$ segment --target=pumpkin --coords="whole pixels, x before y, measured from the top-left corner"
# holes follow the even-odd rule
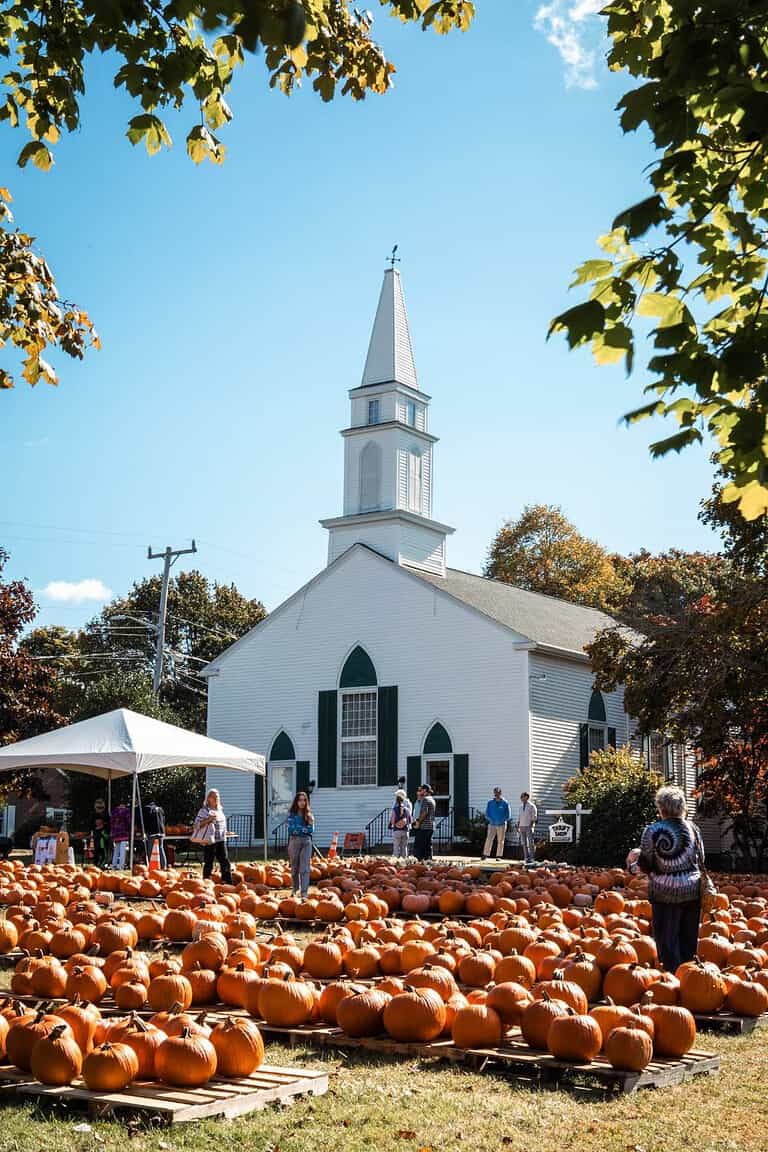
[[[365,988],[350,996],[341,997],[336,1007],[337,1024],[346,1034],[354,1038],[376,1036],[384,1030],[383,1013],[393,997],[377,988]]]
[[[212,1004],[217,998],[217,975],[215,971],[198,966],[194,969],[186,971],[185,975],[190,984],[192,991],[192,1005]]]
[[[726,994],[726,987],[719,969],[713,964],[696,959],[680,966],[676,974],[680,982],[679,1001],[682,1006],[695,1013],[711,1013],[719,1011],[724,1005]]]
[[[340,945],[329,938],[311,942],[307,945],[304,951],[303,963],[304,969],[309,975],[318,979],[335,979],[340,976],[344,970],[344,957]]]
[[[541,999],[532,1001],[524,1009],[520,1018],[520,1027],[523,1038],[532,1047],[537,1049],[546,1050],[548,1033],[553,1020],[567,1015],[568,1009],[564,1002],[551,999],[545,991]]]
[[[353,979],[363,979],[372,978],[379,974],[379,965],[380,953],[378,949],[369,944],[350,949],[343,955],[343,968],[346,974]]]
[[[752,980],[747,979],[737,981],[729,990],[726,999],[727,1007],[736,1014],[747,1017],[757,1017],[768,1011],[768,989],[762,985]]]
[[[625,1026],[632,1020],[632,1012],[628,1007],[615,1004],[609,998],[606,1003],[595,1005],[589,1012],[599,1025],[604,1042],[613,1030],[617,1027]]]
[[[523,1011],[531,999],[527,989],[521,985],[513,982],[506,982],[494,985],[489,991],[486,1003],[499,1015],[504,1025],[509,1026],[519,1023]]]
[[[91,1091],[104,1092],[112,1092],[121,1091],[138,1076],[139,1062],[136,1053],[129,1045],[119,1042],[105,1042],[86,1056],[82,1066],[82,1076],[87,1086]]]
[[[228,953],[228,941],[221,933],[208,932],[185,946],[181,955],[181,965],[184,972],[194,970],[196,966],[218,972],[227,961]]]
[[[115,991],[114,996],[117,1007],[125,1011],[135,1011],[143,1008],[147,1000],[147,987],[141,982],[127,982],[119,985]]]
[[[217,1067],[217,1053],[211,1041],[204,1036],[195,1034],[186,1027],[179,1036],[168,1037],[158,1049],[155,1056],[155,1068],[157,1077],[166,1084],[182,1087],[200,1087],[215,1075]]]
[[[304,982],[286,979],[268,979],[261,982],[258,995],[258,1006],[260,1013],[269,1024],[280,1027],[295,1028],[308,1022],[313,1014],[315,1003],[313,988]]]
[[[215,1050],[217,1058],[217,1073],[222,1076],[235,1077],[243,1077],[251,1075],[264,1061],[264,1043],[258,1028],[252,1021],[242,1017],[235,1018],[230,1016],[222,1023],[215,1026],[211,1033],[210,1041]]]
[[[603,984],[603,993],[617,1004],[631,1006],[639,1001],[654,979],[654,971],[637,963],[613,965],[605,974]]]
[[[0,919],[0,954],[4,955],[12,951],[18,946],[18,929],[9,919]]]
[[[638,962],[638,956],[630,943],[620,938],[606,940],[597,950],[595,958],[598,965],[604,973],[617,964],[630,964]]]
[[[74,1002],[57,1008],[56,1015],[69,1025],[83,1054],[87,1054],[92,1049],[96,1030],[100,1017],[100,1013],[94,1005],[82,1002],[77,997]]]
[[[534,987],[533,992],[534,999],[539,999],[546,992],[552,999],[559,1000],[570,1006],[578,1013],[582,1014],[587,1012],[588,1008],[587,996],[578,984],[565,980],[562,969],[558,969],[551,980],[544,981]]]
[[[30,1063],[32,1075],[43,1084],[54,1086],[69,1085],[81,1072],[83,1056],[71,1028],[65,1021],[50,1030],[49,1034],[38,1039],[31,1050]]]
[[[579,951],[563,963],[563,976],[566,981],[577,984],[581,987],[589,1003],[597,1001],[601,994],[603,977],[601,970],[593,958],[583,951]]]
[[[166,1040],[166,1034],[158,1028],[134,1014],[128,1020],[117,1025],[110,1033],[110,1041],[125,1044],[133,1050],[138,1061],[137,1079],[153,1079],[155,1075],[155,1058],[157,1050]]]
[[[119,921],[111,919],[96,925],[91,940],[92,944],[98,946],[100,953],[105,956],[115,951],[132,948],[138,943],[138,933],[134,925],[126,921]]]
[[[642,1013],[650,1017],[654,1025],[654,1052],[661,1056],[679,1059],[692,1048],[696,1037],[696,1026],[694,1017],[684,1006],[654,1005],[644,999],[641,1008]]]
[[[470,987],[481,988],[486,986],[494,980],[497,960],[491,951],[477,951],[467,955],[460,960],[458,967],[459,980]]]
[[[63,1023],[57,1016],[47,1014],[41,1010],[34,1014],[21,1017],[9,1028],[6,1038],[6,1055],[9,1061],[23,1071],[29,1072],[31,1068],[31,1056],[34,1045],[40,1039],[50,1034],[54,1029]],[[74,1035],[68,1025],[66,1025],[67,1032],[74,1040]]]
[[[547,1049],[554,1056],[560,1059],[588,1063],[600,1052],[603,1041],[601,1030],[596,1020],[591,1015],[575,1013],[572,1008],[566,1008],[566,1014],[552,1020],[547,1036]]]
[[[195,913],[187,909],[171,909],[166,913],[163,925],[163,930],[167,939],[178,942],[191,940],[197,921]]]
[[[641,1071],[650,1063],[653,1053],[653,1043],[651,1038],[638,1024],[631,1022],[613,1029],[605,1042],[605,1055],[612,1067],[629,1071]]]
[[[320,1019],[331,1025],[338,1025],[337,1015],[338,1007],[342,1000],[366,991],[365,986],[348,981],[341,980],[327,984],[322,990],[319,1001],[318,1012]]]
[[[456,1010],[451,1030],[451,1034],[454,1044],[461,1048],[481,1048],[498,1047],[501,1043],[504,1029],[502,1019],[494,1009],[486,1004],[469,1004]]]
[[[68,977],[66,971],[59,961],[51,958],[50,962],[37,968],[32,972],[30,980],[31,991],[33,995],[46,999],[62,998],[65,994]]]
[[[383,1022],[386,1032],[396,1040],[404,1042],[428,1042],[439,1036],[445,1024],[446,1012],[442,999],[438,993],[428,988],[415,988],[411,989],[406,986],[406,991],[393,997],[384,1008]]]
[[[192,1004],[192,989],[189,981],[185,976],[175,973],[169,973],[152,979],[148,992],[148,1001],[154,1011],[169,1010],[174,1003],[180,1003],[185,1010]]]
[[[494,980],[498,983],[513,982],[521,985],[526,988],[531,988],[536,981],[536,966],[530,958],[514,951],[507,954],[497,963],[494,974]],[[506,934],[501,932],[502,937]]]
[[[68,975],[65,988],[65,994],[68,999],[73,1000],[77,998],[87,1003],[98,1004],[105,994],[108,986],[103,970],[95,966],[90,965],[82,967],[75,967]]]
[[[408,973],[408,983],[411,987],[420,988],[431,988],[438,993],[443,1001],[447,1002],[458,989],[455,981],[450,971],[440,965],[426,964],[421,968],[415,969]]]

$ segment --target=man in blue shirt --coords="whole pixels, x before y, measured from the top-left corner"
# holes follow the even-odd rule
[[[495,856],[497,860],[503,858],[507,823],[510,819],[511,813],[508,801],[503,797],[501,788],[497,787],[493,791],[493,797],[486,806],[486,818],[488,822],[488,829],[482,856],[483,861],[490,855],[494,840],[496,841],[496,849]]]

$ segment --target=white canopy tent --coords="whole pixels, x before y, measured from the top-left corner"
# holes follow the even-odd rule
[[[130,867],[133,861],[136,804],[139,774],[167,767],[220,767],[253,774],[266,775],[266,762],[263,756],[145,716],[127,709],[116,710],[0,748],[0,772],[52,766],[65,771],[78,771],[108,780],[129,775],[133,777],[131,816]]]

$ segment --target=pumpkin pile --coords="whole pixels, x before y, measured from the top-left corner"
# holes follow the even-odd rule
[[[171,1012],[159,1012],[146,1021],[134,1013],[125,1017],[103,1018],[95,1004],[77,1001],[57,1008],[32,1010],[9,998],[0,1006],[0,1056],[45,1085],[64,1086],[81,1077],[92,1092],[119,1092],[135,1080],[157,1080],[175,1087],[200,1087],[216,1075],[226,1077],[247,1077],[264,1062],[264,1044],[257,1026],[246,1017],[229,1017],[209,1028],[202,1017],[192,1017],[176,1004]]]

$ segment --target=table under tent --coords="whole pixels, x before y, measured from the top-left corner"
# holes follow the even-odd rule
[[[146,847],[140,796],[139,775],[167,767],[214,767],[261,775],[266,773],[266,761],[262,755],[207,737],[126,709],[118,709],[65,727],[0,748],[0,772],[49,767],[92,775],[107,780],[108,807],[111,807],[111,780],[127,776],[132,777],[132,792],[129,869],[133,868],[137,805],[140,815],[142,838]],[[266,859],[267,844],[265,836],[264,851]]]

